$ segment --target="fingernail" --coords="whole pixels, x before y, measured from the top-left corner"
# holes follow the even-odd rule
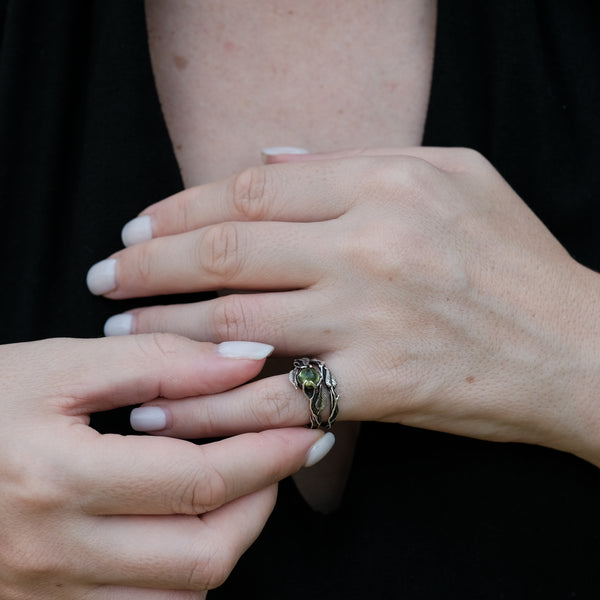
[[[133,219],[124,226],[121,232],[121,236],[123,243],[126,247],[152,239],[152,224],[150,215],[145,215]]]
[[[324,458],[328,454],[335,444],[335,437],[332,432],[328,432],[315,443],[309,450],[306,461],[304,465],[306,467],[310,467],[316,464]]]
[[[266,358],[274,351],[274,347],[267,344],[244,341],[227,341],[219,344],[215,349],[220,356],[229,358],[252,359],[256,360]]]
[[[304,148],[283,146],[281,147],[271,147],[263,148],[261,152],[262,157],[264,162],[267,157],[274,156],[282,154],[307,154],[310,152]]]
[[[87,274],[87,285],[91,293],[98,295],[104,294],[109,292],[116,288],[116,259],[105,259],[92,266]]]
[[[105,322],[104,329],[104,335],[108,337],[111,336],[127,335],[132,332],[133,316],[130,314],[118,314],[113,316],[112,316]]]
[[[143,432],[158,431],[166,428],[167,422],[167,416],[164,410],[159,407],[152,406],[134,408],[130,414],[130,422],[131,426],[134,430]]]

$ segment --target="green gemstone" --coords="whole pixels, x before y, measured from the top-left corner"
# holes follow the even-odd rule
[[[315,387],[319,385],[321,379],[319,371],[313,368],[308,367],[300,370],[298,374],[298,381],[301,386],[306,386]]]

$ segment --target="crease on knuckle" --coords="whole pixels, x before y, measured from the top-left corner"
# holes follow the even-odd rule
[[[203,547],[198,558],[191,567],[187,580],[187,588],[194,590],[209,590],[217,588],[224,584],[235,565],[236,560],[232,551],[222,545],[213,542]]]
[[[267,169],[257,167],[253,167],[244,170],[237,175],[233,180],[232,187],[232,203],[235,213],[240,220],[249,221],[258,221],[263,219],[266,214],[268,179]]]
[[[141,244],[136,244],[132,250],[135,252],[135,259],[132,266],[133,270],[132,277],[128,274],[127,280],[131,279],[136,282],[138,286],[145,287],[143,288],[150,286],[154,278],[153,260],[152,243],[143,243]],[[123,276],[119,273],[119,277]]]
[[[214,330],[216,337],[219,341],[250,339],[248,310],[243,295],[233,294],[221,298],[216,302],[212,321]]]
[[[220,506],[226,501],[228,494],[228,484],[224,475],[215,467],[206,460],[199,463],[203,465],[201,470],[194,470],[187,479],[187,483],[183,485],[180,494],[176,494],[177,504],[174,508],[178,514],[199,515],[210,511]]]
[[[286,426],[298,424],[298,415],[299,411],[294,409],[288,398],[279,391],[266,385],[260,386],[252,395],[252,401],[247,404],[247,409],[250,413],[251,418],[263,429],[275,429]],[[306,412],[306,422],[309,423],[309,412],[307,407]]]
[[[226,283],[234,278],[240,271],[242,266],[240,246],[240,232],[237,224],[228,222],[208,227],[199,241],[198,250],[198,261],[203,271],[218,278],[220,282]]]
[[[185,232],[192,230],[196,228],[195,207],[198,201],[199,194],[195,193],[192,197],[186,194],[182,194],[176,197],[175,204],[175,209],[171,212],[177,217],[177,223],[175,223],[175,230]]]
[[[135,337],[142,352],[145,356],[154,357],[158,354],[159,357],[170,361],[177,357],[179,353],[177,347],[177,341],[178,337],[174,334],[159,332],[154,332]]]

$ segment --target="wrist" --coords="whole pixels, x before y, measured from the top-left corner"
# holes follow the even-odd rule
[[[557,326],[561,347],[554,369],[554,393],[548,401],[548,408],[553,414],[552,436],[546,445],[572,453],[600,467],[600,275],[574,262],[561,304],[557,311]]]

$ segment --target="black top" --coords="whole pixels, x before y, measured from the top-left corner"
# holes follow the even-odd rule
[[[394,425],[370,424],[364,427],[342,509],[327,518],[309,511],[289,481],[283,482],[278,507],[260,539],[241,560],[226,586],[210,594],[216,598],[331,599],[377,598],[434,599],[600,598],[600,471],[571,456],[539,447],[490,443]],[[106,317],[141,303],[137,300],[117,303],[91,296],[84,283],[88,267],[120,247],[119,228],[145,206],[180,189],[182,185],[154,87],[147,47],[142,1],[127,0],[0,0],[0,200],[4,225],[0,243],[0,266],[4,288],[0,303],[0,339],[2,343],[56,336],[99,336]],[[474,147],[484,153],[579,261],[600,270],[597,193],[600,188],[600,74],[600,16],[597,2],[504,0],[492,1],[440,0],[434,73],[425,144]],[[95,419],[99,430],[127,431],[126,414],[122,411]]]

